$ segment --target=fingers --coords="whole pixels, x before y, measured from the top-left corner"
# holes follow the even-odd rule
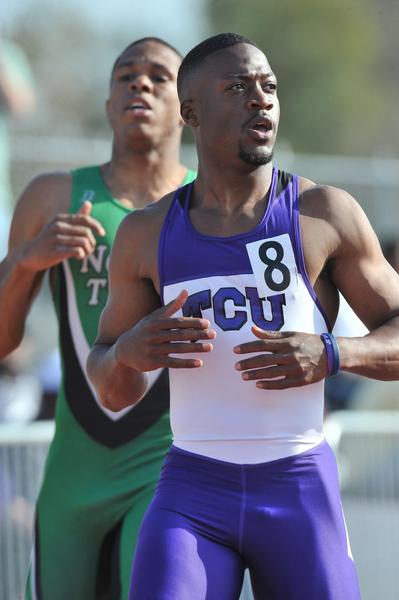
[[[70,240],[71,242],[81,240],[85,240],[90,246],[90,250],[93,250],[96,244],[96,240],[90,228],[83,226],[72,226],[67,223],[59,223],[57,229],[57,239],[62,240]]]
[[[251,358],[242,360],[236,363],[235,366],[236,370],[241,371],[247,371],[253,369],[265,368],[269,369],[277,364],[284,365],[288,365],[292,361],[292,357],[288,354],[284,354],[276,355],[272,353],[266,354],[261,354]]]
[[[172,357],[168,357],[164,362],[163,360],[162,366],[166,368],[173,368],[178,369],[183,368],[187,369],[188,368],[198,368],[203,366],[203,361],[200,359],[183,359]]]
[[[184,289],[178,294],[179,295],[163,307],[157,310],[157,312],[168,318],[170,317],[182,308],[188,297],[188,291]]]
[[[92,209],[92,203],[89,201],[84,201],[81,206],[79,210],[78,209],[77,214],[89,215]]]
[[[292,365],[283,367],[279,365],[273,365],[275,366],[261,368],[252,370],[246,371],[241,374],[242,379],[248,381],[262,380],[264,379],[268,380],[283,379],[297,377],[300,373],[299,369],[295,366]]]
[[[281,390],[294,387],[300,387],[309,383],[303,376],[300,366],[296,364],[289,364],[290,359],[289,355],[281,355],[277,357],[274,355],[261,355],[245,361],[241,361],[235,365],[237,370],[243,370],[240,377],[245,381],[256,381],[256,388],[268,390]],[[265,362],[273,362],[269,366],[265,366]]]
[[[59,214],[54,220],[55,227],[65,225],[72,227],[82,226],[100,236],[104,236],[106,232],[101,223],[95,219],[90,215],[92,208],[92,203],[88,201],[85,201],[77,212],[72,214]]]
[[[203,361],[198,358],[180,358],[175,355],[186,354],[207,353],[213,350],[213,345],[208,341],[216,337],[216,332],[209,329],[211,323],[206,319],[191,317],[173,317],[174,314],[182,308],[188,297],[188,290],[182,290],[177,296],[164,306],[157,309],[147,316],[131,330],[132,350],[140,348],[140,352],[134,352],[133,360],[136,370],[146,371],[161,367],[170,368],[197,368],[203,366]]]
[[[237,346],[233,347],[233,352],[237,354],[255,353],[266,352],[272,352],[276,350],[276,347],[274,343],[268,343],[264,340],[255,340],[257,341],[246,342]]]
[[[170,354],[199,353],[197,352],[204,353],[209,352],[213,349],[213,345],[210,343],[196,343],[184,342],[182,343],[164,344],[160,344],[157,348],[157,353],[161,354]]]
[[[100,236],[104,236],[106,232],[101,223],[92,217],[88,214],[82,212],[78,212],[78,213],[66,215],[59,215],[58,218],[68,223],[73,226],[79,225],[83,225],[91,230],[96,234]]]
[[[64,258],[75,258],[82,259],[93,252],[96,244],[90,231],[90,235],[85,236],[84,233],[81,235],[57,235],[55,241],[55,252],[58,256],[62,256]]]
[[[85,202],[78,213],[74,214],[60,214],[52,221],[46,227],[38,239],[38,248],[41,248],[42,254],[47,252],[50,260],[52,256],[60,260],[71,258],[82,259],[92,253],[96,246],[96,240],[95,235],[104,235],[105,231],[99,222],[94,219],[88,214],[91,210],[91,202]]]
[[[258,339],[253,341],[247,342],[234,347],[233,350],[236,354],[241,354],[259,352],[283,352],[287,347],[287,339],[293,337],[293,332],[289,331],[279,332],[281,331],[269,331],[263,330],[255,326],[254,325],[251,329]]]
[[[280,390],[297,387],[303,387],[309,383],[304,380],[299,378],[291,379],[284,377],[285,378],[270,380],[262,380],[256,382],[256,387],[260,389],[269,390]]]
[[[211,339],[217,336],[215,330],[209,330],[210,323],[208,319],[193,317],[181,317],[171,318],[176,312],[182,308],[188,297],[188,290],[182,290],[177,297],[164,306],[151,313],[158,318],[154,322],[154,329],[159,330],[180,330],[189,329],[183,336],[178,334],[177,340],[185,339],[190,340],[198,339],[195,334],[195,330],[208,330],[206,338]],[[164,318],[159,319],[160,315]],[[171,340],[174,338],[167,338]]]
[[[71,258],[75,258],[79,260],[83,259],[88,254],[82,247],[76,246],[62,245],[58,245],[54,254],[58,259],[60,261],[65,260]]]
[[[154,329],[158,331],[162,340],[165,336],[172,341],[180,340],[209,339],[216,337],[216,331],[209,329],[210,323],[207,319],[191,317],[181,317],[182,318],[159,319],[154,324]],[[206,334],[200,332],[207,332]],[[175,334],[176,338],[173,337]]]
[[[183,342],[193,342],[201,340],[213,340],[216,336],[216,331],[202,328],[194,329],[190,327],[181,329],[173,328],[169,330],[161,329],[161,331],[153,331],[152,338],[153,343]]]
[[[292,332],[286,331],[282,332],[280,331],[264,330],[260,328],[255,325],[251,326],[251,330],[257,338],[261,339],[272,340],[277,340],[286,338],[292,335]]]
[[[258,388],[268,390],[279,390],[306,385],[320,381],[325,375],[324,365],[320,361],[320,351],[319,336],[302,332],[275,332],[265,331],[253,326],[252,331],[259,338],[254,341],[242,344],[233,349],[236,354],[252,353],[257,355],[238,361],[235,365],[235,369],[241,372],[241,378],[246,381],[255,381]]]

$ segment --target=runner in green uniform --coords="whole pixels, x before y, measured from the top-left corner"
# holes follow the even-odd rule
[[[72,172],[41,175],[30,183],[18,203],[11,228],[9,253],[0,268],[0,306],[4,321],[10,324],[0,343],[0,357],[10,352],[21,340],[26,317],[46,270],[50,270],[50,279],[59,324],[63,377],[56,408],[56,433],[48,455],[44,480],[38,499],[35,544],[26,595],[30,600],[118,600],[127,598],[131,562],[139,523],[153,493],[163,457],[170,444],[168,381],[166,371],[157,373],[145,402],[117,413],[105,410],[97,400],[85,374],[84,366],[89,349],[96,336],[98,321],[107,296],[107,263],[111,245],[119,223],[129,211],[155,201],[167,192],[193,179],[196,175],[179,163],[179,150],[182,126],[176,90],[176,78],[181,56],[175,49],[157,38],[145,38],[127,47],[118,58],[113,69],[107,111],[114,135],[112,158],[107,164],[79,169]]]

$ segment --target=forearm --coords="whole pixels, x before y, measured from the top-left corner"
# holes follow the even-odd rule
[[[7,256],[0,265],[0,310],[2,317],[2,333],[0,337],[0,360],[2,359],[17,347],[23,338],[26,319],[33,300],[36,294],[43,276],[43,273],[31,271],[25,268],[20,254],[14,253]]]
[[[102,405],[112,411],[118,411],[128,406],[136,404],[145,394],[147,387],[147,375],[131,368],[120,364],[117,360],[115,354],[115,348],[116,344],[112,345],[102,344],[95,344],[89,355],[87,363],[87,373],[96,390],[97,394]]]
[[[381,326],[374,330],[364,337],[360,338],[349,338],[341,337],[337,338],[340,352],[340,369],[345,371],[379,380],[399,380],[399,316],[391,319]]]

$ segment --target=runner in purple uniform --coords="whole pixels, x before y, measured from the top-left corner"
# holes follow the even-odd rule
[[[182,188],[150,207],[126,218],[119,229],[110,262],[110,297],[101,319],[99,335],[88,362],[89,374],[105,406],[116,411],[141,399],[147,387],[147,373],[161,366],[170,367],[171,417],[174,443],[166,459],[155,496],[142,525],[132,575],[130,600],[233,600],[239,597],[244,569],[249,568],[254,594],[258,600],[359,600],[360,594],[341,506],[335,460],[323,434],[323,381],[339,369],[378,379],[399,379],[399,278],[384,259],[375,234],[358,204],[344,190],[318,185],[307,179],[277,170],[271,163],[279,118],[276,77],[262,52],[250,41],[236,34],[220,34],[199,44],[185,57],[179,72],[178,84],[182,117],[193,129],[199,156],[199,175],[194,184]],[[334,338],[330,332],[338,310],[339,289],[371,332],[364,338]]]

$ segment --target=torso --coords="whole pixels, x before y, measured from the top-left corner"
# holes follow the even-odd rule
[[[268,204],[260,223],[246,233],[225,237],[209,236],[198,232],[191,223],[189,209],[190,193],[187,189],[172,201],[163,226],[159,244],[159,290],[164,303],[173,299],[182,288],[188,289],[190,296],[183,309],[185,316],[205,316],[217,332],[213,351],[204,357],[204,366],[195,370],[171,370],[171,420],[175,444],[184,449],[222,460],[253,463],[277,459],[302,452],[323,441],[323,382],[305,388],[272,392],[257,389],[254,383],[244,382],[234,368],[235,356],[231,350],[238,343],[252,339],[251,326],[253,322],[263,329],[282,330],[297,330],[312,333],[327,331],[329,319],[313,288],[326,286],[321,275],[326,256],[323,252],[308,266],[302,243],[303,226],[307,233],[312,224],[299,219],[299,183],[297,178],[274,170]],[[318,234],[316,243],[325,243],[322,235]]]

